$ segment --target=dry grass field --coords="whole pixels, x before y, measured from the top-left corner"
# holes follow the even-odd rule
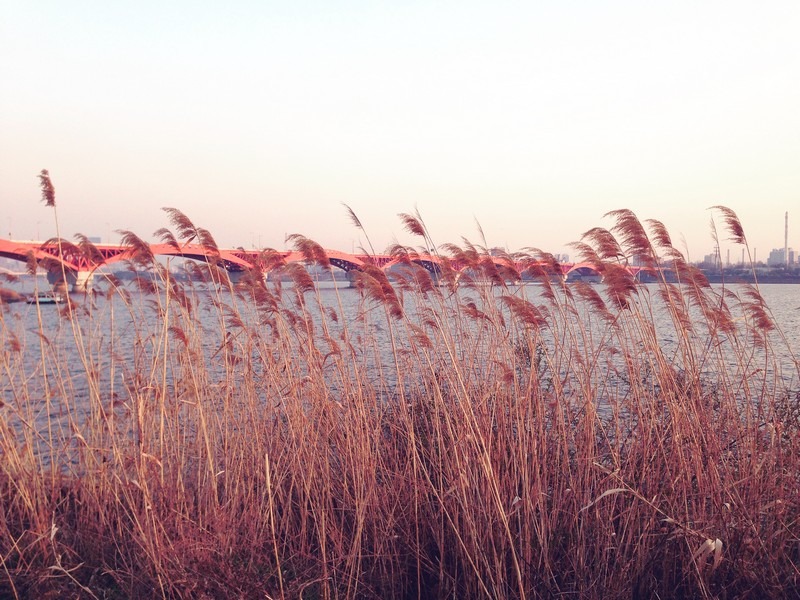
[[[534,295],[508,282],[519,274],[497,269],[485,247],[444,245],[442,254],[470,267],[471,278],[444,269],[435,283],[408,248],[392,248],[409,263],[390,279],[376,266],[356,274],[357,307],[351,315],[335,291],[324,296],[300,265],[275,266],[294,282],[267,282],[256,272],[234,287],[219,266],[200,265],[195,275],[213,280],[207,294],[177,280],[129,233],[135,264],[154,273],[131,290],[110,280],[102,293],[62,307],[58,326],[47,325],[39,307],[38,332],[22,331],[7,309],[0,318],[0,388],[0,597],[171,598],[753,598],[797,596],[800,579],[800,415],[797,363],[791,359],[757,286],[713,287],[674,249],[663,225],[616,210],[611,228],[588,231],[576,250],[603,271],[603,285],[564,284],[549,277],[552,258],[531,250],[527,269],[540,279]],[[635,258],[644,265],[673,267],[681,281],[639,284],[623,266]],[[172,230],[159,232],[180,244],[199,232],[179,211],[171,211]],[[320,246],[297,235],[293,242],[315,265],[329,266]],[[403,215],[404,223],[426,249],[437,247],[417,216]],[[735,214],[720,208],[726,234],[746,244]]]

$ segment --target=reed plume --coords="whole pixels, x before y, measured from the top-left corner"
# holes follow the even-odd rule
[[[655,252],[645,229],[634,213],[628,209],[620,209],[607,213],[605,216],[616,220],[612,230],[621,240],[621,245],[625,250],[629,258],[642,262],[647,266],[652,267],[657,263],[657,256]]]
[[[589,257],[597,256],[600,261],[604,261],[624,258],[625,254],[613,234],[606,229],[600,227],[596,227],[584,233],[580,238],[592,246],[592,253],[586,255],[587,262],[594,262],[594,259]],[[580,250],[584,247],[575,247]]]
[[[77,241],[77,250],[84,258],[90,264],[99,266],[105,263],[105,259],[100,251],[93,242],[90,241],[88,237],[82,234],[76,234],[75,238]]]
[[[189,243],[198,237],[197,229],[194,224],[183,212],[175,208],[165,207],[161,209],[167,213],[170,222],[177,232],[177,237],[185,243]]]
[[[605,263],[601,272],[603,277],[603,283],[609,295],[620,309],[625,309],[629,307],[631,302],[632,296],[638,292],[637,282],[631,272],[621,265],[613,263]]]
[[[352,224],[363,233],[367,241],[370,250],[370,254],[374,255],[375,251],[371,241],[367,232],[362,223],[353,210],[349,205],[343,203],[343,205],[346,209],[349,217]]]
[[[322,246],[315,242],[300,234],[292,234],[287,237],[286,241],[294,246],[295,250],[301,253],[308,264],[315,264],[327,269],[331,269],[331,264],[328,256]]]
[[[163,243],[167,244],[177,252],[181,252],[181,246],[174,234],[167,227],[162,227],[155,231],[153,235],[157,238]]]
[[[649,241],[632,212],[614,211],[615,228],[590,230],[576,248],[603,277],[603,285],[564,281],[559,261],[535,248],[516,255],[465,241],[441,246],[447,257],[394,245],[389,249],[396,267],[386,271],[375,256],[349,271],[355,290],[315,285],[304,265],[331,262],[320,245],[300,235],[291,239],[304,258],[266,249],[234,288],[207,249],[208,267],[187,265],[184,279],[154,260],[149,245],[130,232],[121,232],[136,279],[130,289],[116,288],[110,299],[70,307],[74,329],[44,318],[30,331],[21,311],[0,316],[0,513],[0,597],[97,597],[460,598],[787,597],[797,590],[800,459],[799,364],[787,359],[765,296],[757,286],[713,285],[679,254],[662,224],[646,220]],[[679,282],[639,283],[625,260],[652,251],[653,260],[668,260]],[[181,212],[168,213],[176,233],[156,232],[172,249],[205,237]],[[533,274],[541,285],[515,285],[520,274]]]
[[[218,246],[211,232],[206,229],[201,227],[196,229],[198,242],[202,246],[214,256],[219,256],[219,251]]]
[[[405,229],[410,233],[417,236],[425,238],[426,234],[425,230],[418,218],[407,213],[400,213],[399,216]]]
[[[33,251],[29,250],[26,254],[26,271],[30,276],[35,276],[38,270],[39,265],[37,260]]]
[[[55,189],[50,177],[48,169],[42,169],[38,175],[42,197],[41,199],[47,207],[55,207]]]
[[[716,205],[710,208],[717,211],[721,214],[730,236],[728,239],[736,244],[747,246],[746,235],[745,237],[744,229],[738,217],[734,211],[728,207]]]
[[[133,232],[126,230],[118,230],[117,232],[121,237],[121,245],[125,246],[129,248],[128,255],[130,261],[135,264],[146,267],[151,265],[156,261],[149,244],[143,240]]]
[[[301,265],[297,263],[289,263],[282,268],[282,272],[290,276],[295,287],[300,294],[313,291],[315,288],[314,282],[306,269]]]

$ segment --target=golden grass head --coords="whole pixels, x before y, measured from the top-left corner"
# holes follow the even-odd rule
[[[353,210],[349,205],[343,203],[343,206],[347,209],[348,215],[353,225],[360,230],[364,230],[362,223]]]
[[[306,262],[310,264],[316,264],[327,269],[331,269],[331,264],[327,254],[320,244],[300,234],[293,234],[287,237],[287,242],[292,243],[296,250],[302,254]]]
[[[42,169],[38,177],[40,181],[40,187],[42,195],[42,201],[49,207],[55,207],[55,190],[48,171],[47,169]]]
[[[154,232],[155,237],[161,240],[161,242],[167,244],[179,252],[180,250],[180,245],[172,232],[167,228],[163,227]]]
[[[624,257],[624,253],[613,234],[605,228],[595,227],[584,233],[581,239],[590,242],[601,260],[611,260]]]
[[[405,229],[412,234],[421,237],[425,237],[425,230],[419,218],[415,216],[406,213],[399,214],[400,217]]]
[[[722,214],[721,215],[730,235],[729,240],[737,244],[743,245],[747,245],[747,242],[743,227],[738,217],[734,211],[726,206],[716,205],[710,208],[717,211]]]
[[[652,246],[645,230],[641,223],[634,213],[628,209],[620,209],[608,212],[605,216],[615,219],[615,224],[612,230],[621,241],[620,246],[627,251],[628,256],[632,256],[647,260],[651,259],[653,254]]]
[[[151,265],[156,261],[149,244],[143,240],[133,232],[126,230],[119,230],[122,245],[130,248],[130,259],[133,263],[141,265]]]
[[[88,238],[88,237],[82,234],[76,234],[74,238],[78,241],[77,246],[78,249],[88,261],[94,264],[103,264],[105,260],[99,250]]]
[[[38,269],[38,262],[33,252],[34,251],[28,251],[26,255],[26,270],[29,275],[35,275]]]
[[[176,230],[179,239],[182,239],[188,243],[197,237],[197,229],[193,223],[183,212],[176,208],[164,207],[163,209],[167,214],[171,223]]]

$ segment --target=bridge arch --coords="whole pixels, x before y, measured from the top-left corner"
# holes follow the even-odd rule
[[[569,280],[571,274],[580,274],[580,276],[603,277],[602,269],[598,267],[595,263],[588,262],[574,263],[566,270],[565,277]],[[653,276],[657,275],[657,270],[652,268],[626,265],[619,265],[638,280],[642,275]],[[572,280],[577,277],[573,275]]]
[[[356,270],[362,270],[366,262],[355,255],[333,250],[324,250],[325,253],[331,265],[347,273]],[[283,260],[287,263],[298,262],[308,262],[306,256],[300,252],[292,251],[287,253]]]
[[[568,282],[587,277],[594,278],[598,280],[602,277],[602,273],[596,264],[589,262],[582,262],[571,265],[564,274],[565,280]]]
[[[392,269],[403,265],[414,264],[423,268],[432,275],[438,276],[442,270],[442,260],[434,256],[419,256],[409,255],[396,257],[385,264],[382,268],[387,273]]]
[[[232,251],[223,250],[223,251],[198,244],[188,244],[177,247],[170,244],[152,244],[150,247],[154,256],[169,256],[180,257],[202,262],[219,264],[230,271],[243,271],[252,268],[253,264],[242,258]]]
[[[36,267],[46,271],[48,282],[54,286],[61,287],[72,286],[74,291],[85,291],[89,285],[94,271],[103,263],[105,255],[92,245],[75,244],[67,240],[50,240],[44,243],[34,242],[16,242],[12,240],[0,239],[0,257],[27,263],[31,258],[36,262]]]

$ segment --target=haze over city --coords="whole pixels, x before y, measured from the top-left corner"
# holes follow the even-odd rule
[[[56,189],[62,234],[83,233],[116,242],[116,229],[131,229],[146,238],[168,222],[160,207],[177,207],[216,236],[219,245],[283,247],[286,234],[301,232],[329,248],[348,250],[364,243],[341,204],[346,202],[360,218],[379,251],[394,240],[416,245],[395,215],[418,208],[437,242],[480,241],[475,222],[480,222],[489,245],[517,249],[531,245],[560,254],[612,209],[625,208],[666,223],[678,247],[688,246],[690,258],[699,259],[712,250],[707,207],[721,203],[736,210],[760,259],[783,244],[784,212],[790,213],[789,245],[800,248],[800,37],[800,4],[790,0],[766,2],[676,2],[661,6],[631,2],[403,2],[236,2],[227,6],[181,2],[4,2],[0,14],[0,171],[1,237],[45,239],[55,234],[52,216],[39,201],[38,172],[49,168]],[[723,241],[722,250],[738,261],[740,250]]]

